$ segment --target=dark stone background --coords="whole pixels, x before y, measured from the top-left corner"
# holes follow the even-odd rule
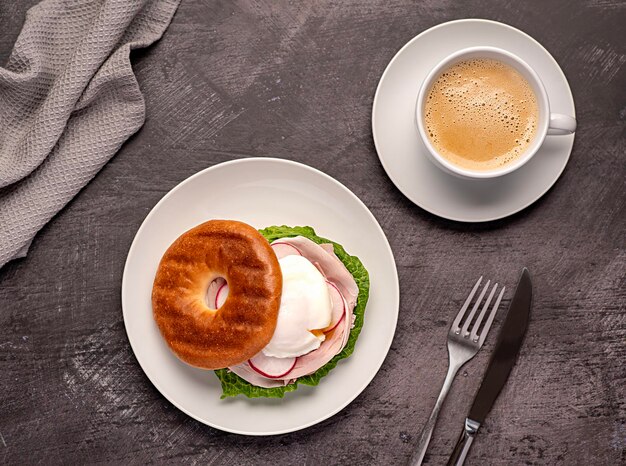
[[[155,46],[134,55],[134,67],[147,104],[147,122],[95,179],[39,233],[27,257],[0,269],[0,463],[125,463],[166,462],[223,465],[282,464],[401,464],[407,461],[439,391],[447,363],[445,345],[446,325],[464,297],[467,286],[480,272],[513,285],[523,264],[531,268],[536,290],[532,320],[518,363],[473,447],[467,464],[585,464],[614,465],[626,462],[626,211],[625,207],[626,33],[626,2],[613,0],[556,1],[317,1],[183,1],[167,33]],[[135,232],[150,209],[172,186],[209,165],[247,156],[275,156],[307,163],[332,175],[358,195],[370,208],[387,234],[397,260],[402,296],[397,335],[380,373],[358,399],[333,418],[302,432],[267,438],[252,438],[227,434],[198,423],[169,404],[147,380],[131,352],[122,321],[120,289],[123,264]],[[534,36],[554,55],[568,77],[575,97],[579,127],[570,164],[554,188],[538,203],[511,218],[482,225],[468,225],[441,220],[412,205],[388,180],[376,156],[370,129],[371,106],[378,79],[395,52],[412,37],[434,24],[465,17],[483,17],[511,24]],[[456,380],[438,423],[427,459],[432,465],[446,462],[493,346],[490,342]],[[0,63],[6,62],[32,0],[0,1]]]

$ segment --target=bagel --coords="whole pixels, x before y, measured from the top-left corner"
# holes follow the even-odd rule
[[[276,255],[267,240],[254,228],[242,222],[227,220],[210,220],[182,234],[167,250],[161,260],[155,278],[152,293],[152,302],[154,318],[163,337],[170,348],[181,360],[191,365],[205,369],[218,369],[238,364],[251,358],[268,344],[276,328],[282,290],[282,274]],[[205,303],[208,285],[220,276],[228,282],[229,292],[227,299],[219,309],[212,309]]]

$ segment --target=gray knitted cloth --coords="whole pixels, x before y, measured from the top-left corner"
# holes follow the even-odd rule
[[[147,46],[159,39],[169,25],[180,0],[45,0],[27,12],[25,23],[6,66],[0,69],[0,268],[11,259],[25,256],[35,234],[87,184],[128,138],[142,126],[145,118],[145,104],[129,60],[130,50]]]

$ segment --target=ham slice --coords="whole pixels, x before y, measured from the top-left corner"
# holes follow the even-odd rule
[[[357,299],[359,290],[353,277],[339,258],[335,255],[333,245],[329,244],[319,245],[304,237],[300,236],[292,238],[283,238],[271,244],[279,258],[294,254],[303,256],[312,262],[320,271],[329,283],[329,289],[334,288],[331,293],[334,313],[343,306],[344,313],[332,329],[325,333],[326,337],[318,349],[297,358],[295,365],[283,378],[271,378],[265,377],[256,371],[246,362],[228,368],[234,373],[255,386],[270,388],[284,386],[299,378],[313,373],[326,364],[336,355],[341,352],[347,343],[354,320],[353,312]],[[340,298],[343,302],[337,302]]]
[[[248,361],[229,368],[232,372],[253,385],[265,388],[273,388],[287,385],[288,381],[280,379],[273,379],[265,377],[255,371],[249,366]]]
[[[243,379],[256,386],[267,388],[271,388],[283,386],[300,377],[311,374],[327,363],[337,354],[341,351],[347,342],[350,328],[349,321],[344,318],[339,323],[336,328],[327,334],[327,337],[318,349],[298,358],[294,367],[282,378],[271,378],[265,377],[252,369],[247,362],[228,368]]]
[[[334,329],[343,318],[350,317],[346,315],[347,303],[336,286],[330,282],[326,282],[329,291],[329,295],[331,299],[332,305],[332,309],[331,322],[329,326],[324,331],[325,333]]]
[[[326,279],[336,285],[346,300],[349,306],[353,308],[355,307],[359,289],[351,274],[339,258],[335,255],[333,245],[329,244],[320,245],[302,236],[298,236],[291,238],[282,238],[274,242],[274,244],[278,243],[291,245],[302,255],[318,266],[322,271]]]
[[[271,244],[272,247],[278,259],[280,259],[289,255],[302,255],[296,247],[286,242],[280,241],[282,240],[277,240]]]
[[[285,377],[286,380],[294,379],[314,373],[318,369],[327,363],[337,354],[343,349],[347,340],[346,335],[349,335],[350,326],[345,323],[350,322],[344,318],[335,329],[327,333],[325,340],[318,349],[298,358],[294,367]]]

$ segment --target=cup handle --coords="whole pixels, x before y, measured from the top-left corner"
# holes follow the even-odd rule
[[[575,132],[577,124],[576,120],[572,117],[562,114],[555,113],[551,113],[550,116],[549,126],[547,134],[552,135],[567,135],[572,134]]]

